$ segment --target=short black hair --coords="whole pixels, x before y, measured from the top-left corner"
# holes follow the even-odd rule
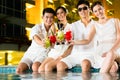
[[[52,8],[44,8],[43,12],[43,16],[45,13],[51,13],[55,16],[56,13],[55,12]]]
[[[101,2],[100,1],[96,1],[95,3],[94,1],[91,7],[92,12],[94,7],[94,6],[99,5],[103,6]]]
[[[79,1],[76,7],[78,8],[79,5],[84,4],[88,6],[89,8],[90,6],[90,5],[88,1],[86,0],[79,0]]]
[[[65,8],[61,6],[60,6],[56,8],[55,12],[57,13],[58,9],[62,9],[66,14],[67,12],[66,8]]]

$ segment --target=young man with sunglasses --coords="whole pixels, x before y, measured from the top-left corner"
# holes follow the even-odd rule
[[[82,69],[82,73],[90,71],[90,69],[94,62],[93,58],[94,48],[94,43],[92,39],[91,42],[88,44],[84,44],[84,41],[83,43],[84,45],[73,44],[71,43],[69,44],[73,45],[73,48],[70,55],[65,58],[62,59],[57,65],[57,71],[65,71],[65,69],[69,69],[77,65],[77,64],[81,64],[80,65]],[[94,22],[90,17],[90,8],[89,8],[90,6],[88,1],[84,0],[79,0],[78,4],[77,5],[78,13],[81,19],[71,24],[72,26],[71,30],[73,35],[73,40],[77,42],[77,40],[83,40],[87,39],[87,35],[88,36],[91,29],[94,23]]]

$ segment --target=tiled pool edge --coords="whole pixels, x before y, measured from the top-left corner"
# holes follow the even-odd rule
[[[7,73],[7,74],[11,73],[15,73],[16,71],[17,65],[15,66],[0,66],[0,74],[3,73]],[[68,70],[68,71],[75,72],[81,72],[82,71],[80,66],[75,66],[77,67],[73,67],[73,68]],[[99,72],[99,69],[97,69],[91,68],[90,71],[93,72]],[[32,70],[28,70],[27,72],[32,72]]]
[[[0,73],[15,73],[16,71],[17,66],[0,66]]]

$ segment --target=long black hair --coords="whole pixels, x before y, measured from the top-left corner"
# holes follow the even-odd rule
[[[65,8],[61,6],[60,6],[56,8],[55,12],[58,13],[56,12],[60,9],[62,9],[66,14],[67,12],[66,8]]]
[[[91,7],[92,12],[94,7],[94,6],[99,5],[103,6],[101,2],[100,1],[96,1],[95,3],[94,1]]]

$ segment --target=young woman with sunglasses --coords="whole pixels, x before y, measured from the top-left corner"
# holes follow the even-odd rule
[[[93,64],[92,61],[93,63],[93,58],[92,53],[93,55],[93,48],[94,50],[93,46],[94,46],[93,40],[90,41],[92,42],[86,45],[73,45],[73,47],[72,51],[70,55],[62,59],[57,65],[57,71],[65,71],[65,69],[70,69],[78,64],[82,67],[82,71],[83,73],[86,72],[90,71],[90,69]],[[81,19],[77,21],[72,23],[71,26],[72,26],[71,30],[73,35],[73,39],[76,41],[77,40],[81,40],[86,39],[86,37],[91,29],[92,25],[93,27],[94,22],[90,17],[90,9],[89,2],[85,0],[79,0],[78,5],[77,3],[78,13]]]

